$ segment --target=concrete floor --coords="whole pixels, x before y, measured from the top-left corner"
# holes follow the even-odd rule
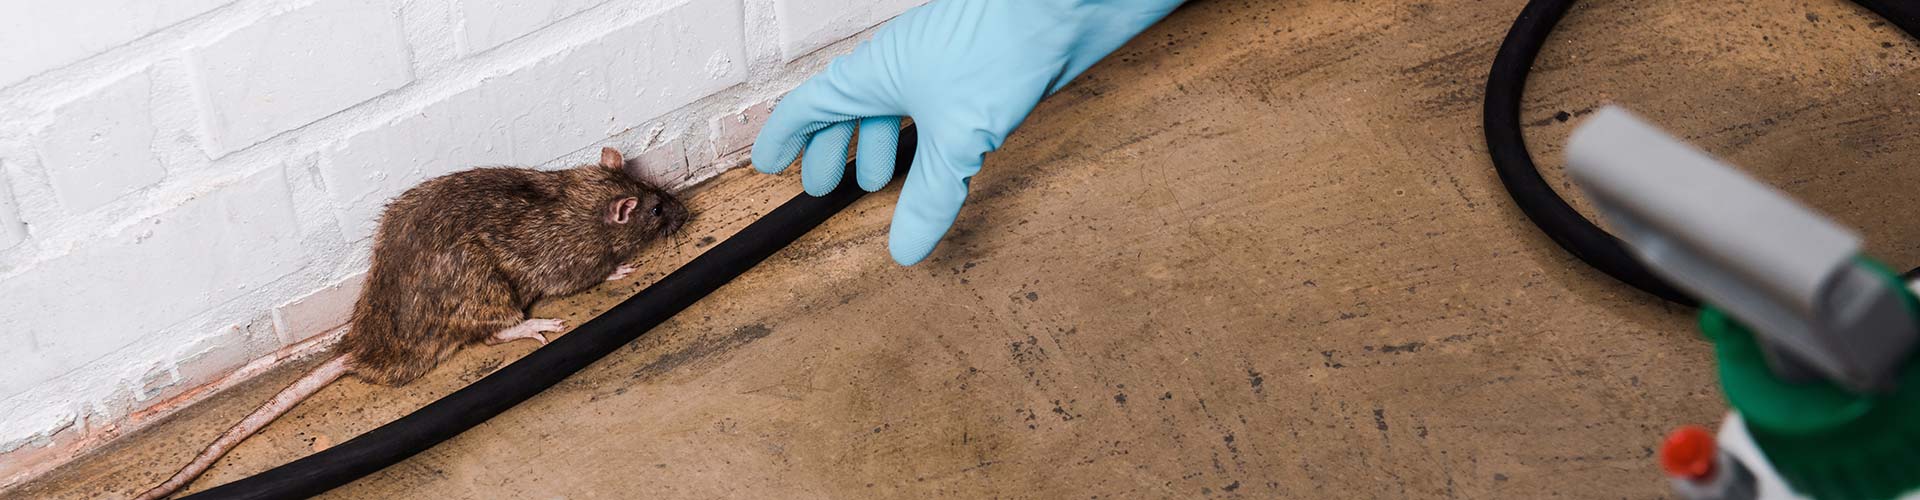
[[[873,197],[618,354],[482,427],[329,495],[338,498],[1161,498],[1172,497],[1437,498],[1658,498],[1666,494],[1652,457],[1654,443],[1675,424],[1712,422],[1722,410],[1706,345],[1693,334],[1689,312],[1664,306],[1585,268],[1542,238],[1508,202],[1485,158],[1479,124],[1483,75],[1521,0],[1341,1],[1198,0],[1046,104],[983,172],[956,234],[924,265],[900,269],[886,257],[884,232],[895,192]],[[1847,2],[1696,2],[1590,0],[1574,10],[1540,62],[1526,109],[1540,162],[1555,166],[1572,118],[1617,100],[1867,232],[1874,253],[1899,266],[1920,263],[1920,224],[1906,190],[1920,183],[1915,44]],[[398,390],[341,382],[245,444],[195,486],[221,484],[340,442],[464,385],[532,349],[531,345],[471,349],[418,384]],[[16,498],[114,498],[150,486],[293,375],[281,371],[11,493]],[[577,322],[614,303],[799,190],[798,179],[733,173],[705,186],[694,198],[704,218],[635,280],[536,308]]]

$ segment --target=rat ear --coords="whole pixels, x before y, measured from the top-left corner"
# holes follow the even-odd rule
[[[611,147],[604,147],[601,154],[600,166],[604,168],[617,171],[621,171],[625,164],[624,156],[617,150]]]
[[[609,204],[604,220],[609,223],[623,225],[629,223],[632,219],[633,212],[639,205],[639,199],[635,197],[626,197],[614,201]]]

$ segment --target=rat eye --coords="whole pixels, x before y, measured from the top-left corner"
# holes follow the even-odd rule
[[[663,211],[661,207],[657,204],[648,211],[651,216],[657,217],[661,215]]]

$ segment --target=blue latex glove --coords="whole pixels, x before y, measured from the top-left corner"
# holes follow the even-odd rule
[[[1177,7],[1185,0],[937,0],[902,14],[867,41],[789,94],[777,107],[755,142],[751,156],[757,169],[768,174],[785,170],[804,149],[802,180],[807,193],[824,196],[842,181],[846,155],[857,124],[862,135],[855,167],[858,186],[871,192],[886,186],[895,169],[896,139],[903,116],[912,116],[919,130],[918,152],[892,219],[890,254],[902,265],[913,265],[929,255],[954,222],[967,195],[968,180],[979,171],[985,154],[998,148],[1044,97],[1050,95]]]

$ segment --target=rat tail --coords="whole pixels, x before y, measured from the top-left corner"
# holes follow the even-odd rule
[[[342,354],[331,359],[300,378],[225,432],[190,462],[163,483],[138,495],[137,500],[155,500],[168,497],[187,485],[210,468],[214,463],[244,440],[257,432],[299,403],[349,372],[350,355]]]

